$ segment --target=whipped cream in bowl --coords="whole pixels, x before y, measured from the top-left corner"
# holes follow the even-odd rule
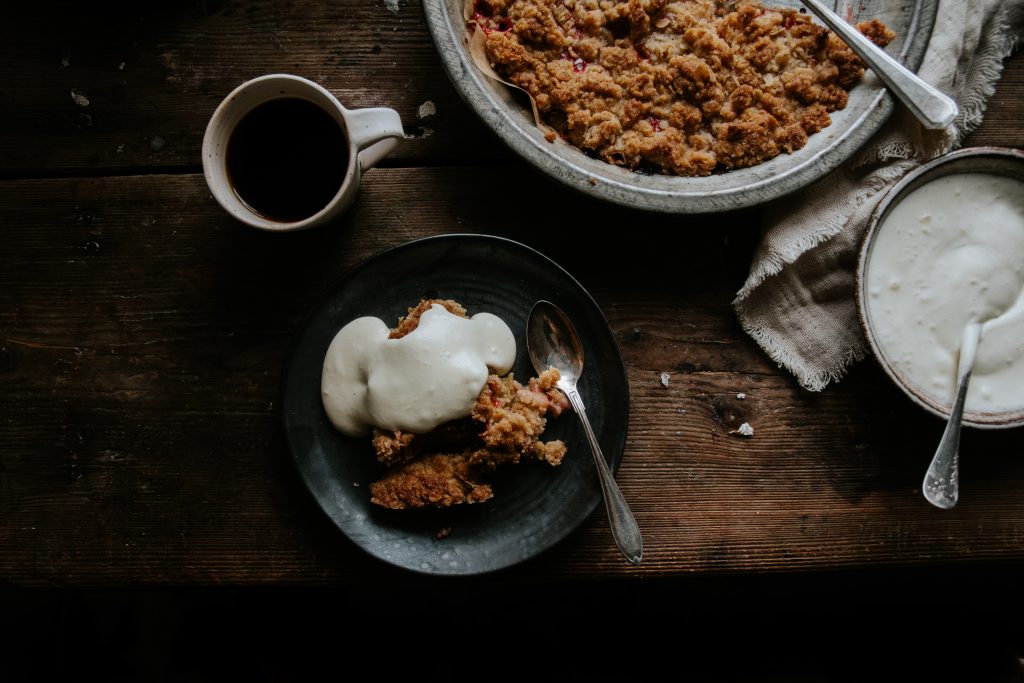
[[[954,399],[961,340],[968,324],[983,325],[966,400],[964,425],[991,428],[1024,426],[1024,152],[997,148],[971,148],[945,155],[915,170],[890,190],[875,212],[861,250],[857,282],[858,310],[867,340],[886,373],[914,401],[936,415],[947,418]]]

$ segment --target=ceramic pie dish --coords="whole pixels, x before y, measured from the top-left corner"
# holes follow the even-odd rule
[[[847,108],[832,114],[832,125],[810,137],[805,147],[791,154],[784,154],[756,166],[704,177],[687,177],[641,174],[594,159],[560,139],[550,143],[536,124],[525,96],[484,75],[472,61],[467,46],[469,32],[463,16],[464,0],[438,0],[424,4],[428,26],[450,79],[463,98],[497,136],[525,160],[560,183],[585,194],[620,205],[667,213],[703,213],[727,211],[758,205],[795,192],[839,166],[870,138],[893,111],[894,101],[870,70],[850,94]],[[877,17],[898,35],[886,50],[914,71],[919,67],[932,32],[938,0],[865,0],[855,3],[841,0],[837,3],[854,22]],[[777,0],[768,4],[800,8],[796,0]]]

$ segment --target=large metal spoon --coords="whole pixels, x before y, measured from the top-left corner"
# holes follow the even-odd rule
[[[527,327],[527,345],[531,361],[538,374],[554,367],[561,375],[557,385],[565,393],[581,422],[595,462],[614,541],[621,553],[633,564],[640,564],[642,557],[642,540],[639,528],[631,511],[615,482],[586,414],[583,402],[576,385],[582,373],[584,358],[582,345],[573,325],[563,312],[553,304],[543,300],[537,302],[531,311]]]
[[[956,102],[929,84],[891,57],[819,0],[801,0],[825,25],[842,38],[853,51],[859,55],[888,87],[927,129],[944,129],[952,123],[959,111]]]
[[[958,454],[960,435],[966,395],[978,345],[982,334],[982,323],[974,322],[966,327],[962,336],[957,369],[958,384],[953,406],[945,429],[936,452],[924,478],[922,489],[925,498],[931,503],[939,508],[948,509],[954,507],[958,500]]]

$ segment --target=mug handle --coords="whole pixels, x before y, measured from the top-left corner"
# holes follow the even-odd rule
[[[404,130],[398,113],[390,108],[365,108],[345,111],[349,136],[355,147],[359,150],[358,157],[362,171],[373,167],[396,147],[398,140],[404,138]]]

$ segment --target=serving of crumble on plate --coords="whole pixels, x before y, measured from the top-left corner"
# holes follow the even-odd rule
[[[523,385],[512,374],[489,374],[469,415],[464,418],[447,422],[423,434],[399,430],[374,429],[371,441],[376,459],[388,468],[381,478],[370,485],[371,503],[390,509],[442,508],[462,504],[480,504],[495,496],[489,478],[497,468],[530,460],[540,460],[553,467],[561,465],[567,446],[560,440],[541,441],[548,418],[556,418],[569,408],[568,399],[556,386],[560,373],[550,368]],[[453,299],[425,299],[409,309],[389,335],[391,339],[399,339],[416,330],[421,315],[433,305],[440,305],[455,316],[468,317],[466,309]]]
[[[320,385],[324,354],[340,327],[361,316],[376,316],[393,322],[408,314],[410,304],[423,300],[453,300],[471,312],[489,311],[506,322],[516,339],[517,351],[511,374],[526,379],[534,377],[525,344],[525,324],[533,303],[541,299],[556,301],[577,324],[587,358],[599,358],[580,385],[592,424],[613,471],[622,459],[628,423],[628,382],[617,343],[599,307],[575,279],[547,257],[515,241],[480,235],[446,235],[409,242],[379,254],[350,272],[328,290],[296,338],[286,363],[282,402],[284,431],[300,477],[330,521],[358,546],[376,558],[421,573],[465,575],[488,572],[519,563],[554,546],[579,526],[601,503],[600,487],[591,457],[572,457],[587,453],[588,446],[576,419],[548,419],[539,442],[517,429],[503,435],[499,414],[481,415],[483,422],[495,425],[496,453],[509,453],[507,437],[527,446],[522,465],[496,467],[483,482],[494,494],[471,505],[401,511],[374,504],[371,497],[390,495],[394,490],[373,492],[373,484],[386,478],[390,470],[378,457],[402,459],[402,440],[378,432],[377,439],[347,437],[332,426],[322,405]],[[484,391],[499,401],[522,390],[548,394],[543,376],[518,388],[507,378],[494,377]],[[422,468],[433,463],[420,460]]]

